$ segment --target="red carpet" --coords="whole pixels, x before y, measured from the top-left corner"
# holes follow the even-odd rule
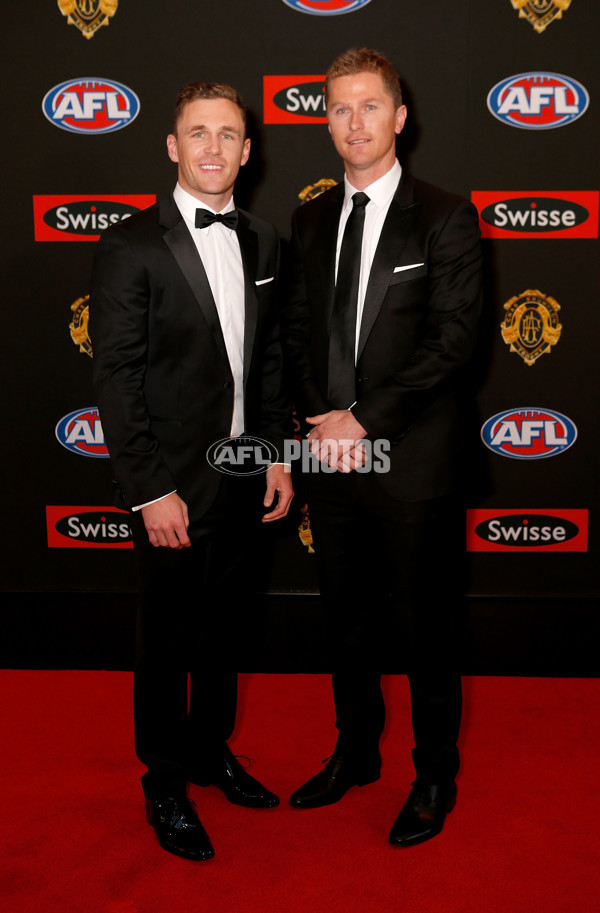
[[[130,708],[131,677],[128,673],[0,671],[0,692],[4,700],[1,883],[4,909],[13,913],[218,913],[389,913],[588,913],[597,907],[599,858],[600,680],[485,678],[465,679],[466,707],[458,804],[438,839],[414,848],[400,851],[387,845],[387,833],[408,791],[412,776],[407,691],[404,678],[386,679],[389,722],[382,748],[384,763],[381,781],[350,792],[337,806],[305,812],[291,810],[285,802],[290,792],[315,771],[334,743],[333,712],[326,675],[250,675],[242,678],[240,717],[233,748],[256,759],[252,770],[284,800],[278,810],[254,811],[231,806],[215,788],[193,788],[192,794],[216,851],[215,859],[205,864],[181,860],[162,851],[145,820],[138,778],[142,770],[133,753]]]

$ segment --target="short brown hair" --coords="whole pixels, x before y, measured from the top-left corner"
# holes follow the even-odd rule
[[[396,110],[402,105],[402,94],[399,76],[390,62],[385,56],[374,50],[367,48],[351,48],[338,56],[329,67],[326,76],[325,88],[326,104],[328,86],[331,81],[342,76],[356,75],[363,72],[376,72],[380,74],[385,87],[392,98]]]
[[[247,124],[247,111],[240,94],[237,90],[226,84],[207,82],[196,82],[183,87],[178,93],[176,99],[174,113],[173,132],[176,133],[177,124],[185,106],[194,101],[201,99],[214,99],[223,98],[232,102],[240,109],[245,131]]]

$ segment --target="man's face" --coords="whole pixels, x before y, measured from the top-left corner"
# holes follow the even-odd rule
[[[359,182],[364,187],[381,177],[393,166],[395,159],[395,138],[403,128],[406,117],[406,108],[403,104],[397,109],[378,72],[363,72],[357,74],[335,78],[328,85],[327,113],[329,128],[336,150],[343,160],[349,180],[357,187]]]
[[[239,169],[248,160],[250,149],[250,140],[245,138],[245,131],[242,113],[236,104],[227,99],[196,99],[185,106],[176,126],[176,135],[170,134],[167,139],[168,154],[171,160],[178,163],[178,180],[182,188],[218,212],[230,199]]]

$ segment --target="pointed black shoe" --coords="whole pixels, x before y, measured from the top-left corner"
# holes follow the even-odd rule
[[[265,787],[245,770],[234,755],[227,749],[225,756],[205,772],[193,770],[187,773],[189,782],[202,786],[215,785],[221,790],[229,801],[240,806],[256,808],[272,808],[279,805],[279,798]]]
[[[183,797],[167,797],[159,799],[146,799],[145,804],[147,820],[154,828],[159,843],[163,849],[175,855],[188,859],[202,861],[214,857],[214,851],[207,834],[197,816],[193,807],[187,798]]]
[[[390,832],[389,840],[392,845],[400,847],[407,847],[419,844],[432,838],[441,832],[447,815],[455,807],[457,791],[456,784],[452,781],[442,785],[419,784],[415,783]]]
[[[362,786],[376,781],[380,776],[379,764],[371,769],[357,767],[340,755],[333,755],[321,772],[309,780],[289,797],[289,803],[292,807],[301,809],[322,807],[339,801],[348,790],[355,785]]]

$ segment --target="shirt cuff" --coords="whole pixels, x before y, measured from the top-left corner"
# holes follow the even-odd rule
[[[176,490],[168,493],[160,497],[140,505],[134,506],[130,509],[134,512],[141,510],[143,508],[162,500],[172,494],[176,492]]]

